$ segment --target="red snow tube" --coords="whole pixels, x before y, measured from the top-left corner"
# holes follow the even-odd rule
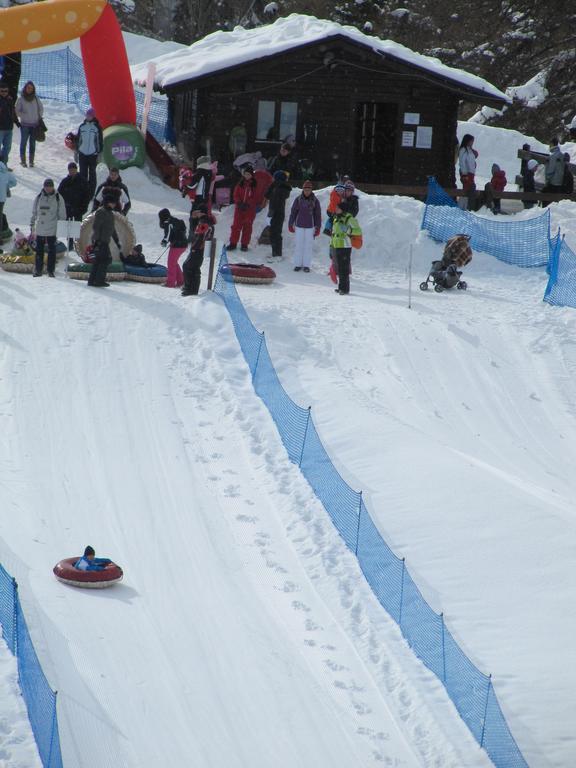
[[[255,284],[262,283],[271,283],[276,277],[276,273],[270,268],[265,265],[260,265],[248,263],[232,263],[221,266],[221,272],[224,277],[240,283],[251,283]]]
[[[79,556],[61,560],[53,569],[53,573],[59,581],[74,586],[84,588],[106,588],[122,580],[123,576],[123,571],[119,566],[113,563],[106,566],[103,570],[95,571],[82,571],[75,568],[74,565],[81,557]]]

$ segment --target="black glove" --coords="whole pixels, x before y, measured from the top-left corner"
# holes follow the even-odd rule
[[[162,239],[161,243],[161,247],[162,246],[164,247],[168,245],[168,240],[166,239]]]

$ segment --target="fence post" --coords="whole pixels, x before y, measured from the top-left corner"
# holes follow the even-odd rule
[[[357,532],[356,541],[355,552],[356,558],[358,555],[358,551],[360,531],[361,516],[362,502],[362,490],[359,493],[358,518]]]
[[[400,591],[400,601],[399,618],[398,623],[401,629],[402,624],[402,620],[403,598],[404,580],[405,568],[405,557],[403,557],[402,560],[401,586]]]
[[[442,635],[441,633],[442,652],[443,674],[442,679],[445,684],[446,680],[446,670],[445,647],[445,633],[444,616],[443,612],[440,613],[441,623],[441,627]]]
[[[304,451],[307,435],[309,423],[311,415],[311,406],[308,406],[308,410],[307,417],[304,434],[302,444],[298,465],[301,468],[303,457]]]
[[[488,704],[489,696],[491,685],[491,673],[488,678],[487,692],[486,697],[482,727],[482,731],[481,735],[480,746],[483,747],[484,745],[484,740],[486,725],[486,721]]]
[[[17,607],[18,601],[18,587],[16,579],[13,576],[12,580],[13,590],[13,636],[12,641],[14,657],[18,657],[18,611]]]
[[[215,261],[216,249],[216,245],[217,241],[214,237],[210,242],[209,270],[208,275],[208,281],[207,290],[212,290],[214,269]]]
[[[54,737],[56,729],[57,723],[57,697],[58,691],[54,691],[54,704],[53,711],[51,732],[50,737],[50,743],[48,755],[48,763],[47,761],[48,768],[50,768],[52,759],[52,752],[54,741]]]
[[[69,47],[66,47],[66,102],[69,103],[70,101],[70,51]]]
[[[264,341],[264,338],[265,334],[263,331],[260,336],[260,342],[258,348],[256,359],[254,366],[254,369],[252,373],[252,383],[254,383],[256,373],[259,361],[262,345]]]

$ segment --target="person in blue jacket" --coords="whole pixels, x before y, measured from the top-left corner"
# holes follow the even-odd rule
[[[99,571],[104,570],[104,568],[112,562],[110,559],[104,558],[95,558],[95,550],[90,546],[85,547],[84,555],[73,565],[76,569],[84,571]]]

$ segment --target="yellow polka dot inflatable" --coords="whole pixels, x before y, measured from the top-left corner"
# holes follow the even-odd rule
[[[0,55],[14,51],[20,51],[55,44],[82,36],[98,22],[107,4],[104,0],[46,0],[0,10]]]

